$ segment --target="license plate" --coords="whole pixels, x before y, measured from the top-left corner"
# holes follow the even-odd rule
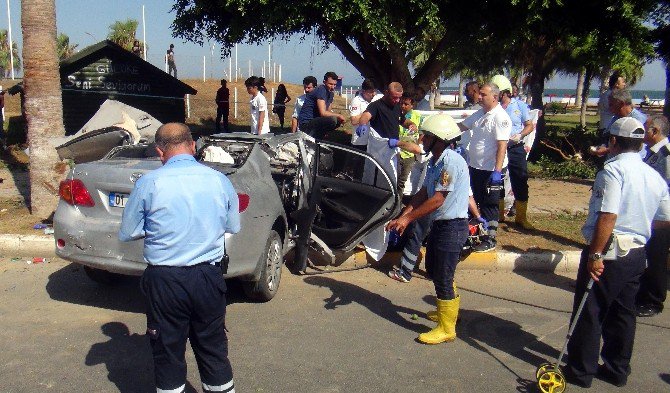
[[[129,196],[129,194],[121,193],[117,193],[111,192],[109,195],[109,205],[112,207],[117,207],[124,208],[127,200]]]

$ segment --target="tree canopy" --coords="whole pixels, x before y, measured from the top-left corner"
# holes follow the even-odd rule
[[[294,34],[301,35],[303,39],[314,33],[324,45],[335,45],[352,65],[365,77],[373,77],[379,89],[394,79],[410,89],[417,86],[428,87],[441,73],[452,75],[464,70],[481,76],[511,68],[527,70],[536,93],[541,96],[544,82],[554,71],[576,66],[568,63],[588,58],[610,67],[619,64],[629,65],[634,69],[649,58],[648,29],[644,23],[657,2],[652,0],[491,0],[484,2],[453,0],[411,0],[401,3],[385,0],[321,0],[278,2],[251,2],[244,0],[174,0],[175,21],[172,26],[174,35],[201,44],[208,38],[221,43],[224,56],[238,42],[261,44],[271,38],[285,39]],[[578,46],[584,46],[582,56],[573,56]]]
[[[70,40],[69,36],[61,32],[57,37],[57,52],[59,60],[63,60],[68,58],[76,53],[76,49],[78,46],[78,44],[70,44]]]
[[[128,19],[125,21],[117,21],[113,24],[109,26],[110,31],[107,37],[110,41],[114,42],[119,45],[125,49],[130,51],[132,49],[135,38],[136,32],[139,22],[133,19]]]
[[[7,75],[10,71],[11,65],[9,46],[8,31],[5,29],[0,29],[0,70],[5,77],[7,77]],[[18,46],[14,40],[12,43],[12,51],[14,66],[14,70],[16,71],[21,69],[21,59],[19,55]]]

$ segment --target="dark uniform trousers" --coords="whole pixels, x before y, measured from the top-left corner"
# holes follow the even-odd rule
[[[229,127],[229,103],[225,101],[225,105],[217,105],[217,113],[215,122],[216,130],[217,132],[221,132],[221,123],[223,120],[223,129],[225,133],[230,132]]]
[[[309,121],[301,123],[299,127],[301,131],[313,137],[318,140],[322,139],[328,133],[334,130],[338,127],[338,121],[337,117],[333,116],[326,116],[324,117],[316,117]]]
[[[481,215],[488,221],[489,233],[494,233],[497,231],[499,215],[499,209],[500,191],[495,191],[489,192],[487,189],[492,171],[487,171],[469,167],[471,190],[472,188],[473,196],[479,208]]]
[[[652,229],[652,234],[645,247],[648,264],[647,268],[640,281],[640,289],[638,293],[636,303],[639,305],[649,305],[662,310],[666,299],[668,287],[667,282],[667,261],[670,245],[670,228]]]
[[[509,146],[507,150],[508,162],[508,174],[510,178],[511,185],[515,200],[522,202],[528,202],[528,178],[526,152],[524,148],[524,144],[522,142]]]
[[[187,371],[185,359],[185,350],[187,339],[189,339],[196,359],[201,379],[204,385],[219,387],[226,386],[223,392],[234,391],[232,370],[228,357],[228,343],[225,331],[226,294],[226,285],[219,266],[208,264],[201,264],[189,267],[148,266],[141,279],[141,288],[147,299],[147,332],[152,346],[157,388],[165,390],[176,389],[185,384]]]
[[[451,300],[455,298],[453,287],[453,281],[456,267],[460,259],[460,253],[467,240],[468,234],[468,220],[464,218],[444,220],[437,220],[432,223],[426,249],[426,268],[429,275],[432,279],[435,286],[437,298],[441,300]]]
[[[635,334],[636,320],[635,297],[639,287],[639,280],[645,268],[645,252],[643,247],[629,250],[627,255],[614,261],[604,261],[605,268],[599,282],[594,284],[572,336],[568,343],[568,358],[567,367],[570,373],[583,382],[590,382],[597,371],[601,336],[603,343],[600,355],[606,368],[620,381],[625,381],[630,373],[630,364]],[[588,249],[583,249],[578,272],[573,308],[572,320],[583,296],[590,277],[587,267]]]

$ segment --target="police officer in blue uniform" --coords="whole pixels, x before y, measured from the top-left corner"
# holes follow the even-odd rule
[[[449,115],[438,114],[428,117],[419,128],[424,135],[422,142],[425,150],[432,152],[433,157],[429,163],[423,187],[412,199],[409,205],[404,208],[400,216],[387,225],[387,229],[398,231],[401,235],[410,223],[427,215],[432,215],[432,222],[427,245],[426,266],[431,273],[437,296],[437,311],[431,314],[437,317],[437,326],[430,331],[419,335],[418,340],[426,344],[436,344],[453,340],[457,337],[455,327],[461,298],[455,292],[454,279],[455,270],[459,261],[460,253],[467,239],[468,231],[469,171],[465,160],[452,149],[462,132],[454,121]]]
[[[515,223],[528,230],[535,229],[527,218],[527,212],[529,195],[528,186],[528,176],[526,154],[523,138],[534,130],[527,104],[512,96],[512,86],[509,80],[503,75],[495,75],[490,82],[497,84],[500,90],[500,102],[512,121],[512,127],[509,140],[507,146],[508,168],[508,174],[515,201]],[[501,198],[499,209],[501,218],[504,214],[504,200]]]
[[[589,388],[594,375],[617,386],[624,386],[631,371],[630,363],[635,335],[635,297],[639,287],[640,278],[645,269],[645,246],[651,234],[652,222],[654,226],[667,226],[670,219],[670,198],[665,180],[655,171],[643,162],[638,153],[645,133],[643,125],[634,118],[626,117],[614,122],[610,128],[609,146],[612,157],[605,162],[605,166],[596,176],[589,205],[589,212],[582,231],[588,245],[583,250],[578,271],[572,319],[586,290],[589,279],[593,278],[596,282],[580,316],[573,334],[568,343],[568,361],[564,371],[566,382]],[[598,366],[599,350],[603,364]]]
[[[144,258],[148,265],[142,277],[141,288],[147,299],[147,332],[153,350],[156,392],[184,392],[186,379],[185,346],[189,338],[196,358],[204,391],[234,393],[234,386],[232,370],[228,357],[227,337],[225,332],[226,286],[219,264],[225,252],[224,233],[237,233],[240,229],[237,195],[226,175],[198,163],[194,158],[195,146],[189,128],[183,123],[169,123],[161,126],[155,135],[156,149],[164,166],[142,176],[137,182],[124,209],[119,237],[123,242],[144,238]]]
[[[667,262],[670,246],[670,228],[654,228],[650,238],[645,248],[648,262],[648,266],[640,281],[640,288],[636,299],[637,317],[650,317],[662,312],[667,295],[668,286],[667,281]],[[646,145],[644,161],[660,174],[670,188],[670,142],[668,138],[670,131],[670,124],[664,115],[653,115],[648,118],[646,126],[646,133],[644,139]]]

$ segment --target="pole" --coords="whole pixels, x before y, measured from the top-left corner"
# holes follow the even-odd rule
[[[213,71],[214,67],[213,66],[213,54],[215,46],[215,44],[213,43],[211,44],[210,61],[210,79],[213,79]]]
[[[274,101],[273,97],[275,96],[275,91],[274,87],[272,88],[271,89],[271,95],[270,97],[273,101],[272,106],[273,107],[269,109],[271,110],[274,110]]]
[[[236,86],[234,89],[234,118],[237,119],[237,94],[238,90]]]
[[[231,81],[232,81],[233,77],[232,76],[232,58],[233,57],[229,58],[229,65],[228,80]]]
[[[261,76],[264,77],[265,77],[265,60],[263,60],[263,64],[261,72]]]
[[[203,55],[203,82],[207,81],[206,80],[206,55]]]
[[[142,5],[142,16],[143,44],[143,58],[145,62],[147,58],[146,32],[145,9],[145,5]]]
[[[235,81],[239,80],[238,79],[238,59],[237,44],[235,44],[235,70],[236,68]]]
[[[186,94],[186,102],[187,114],[187,118],[190,118],[190,94]]]
[[[268,78],[270,78],[271,72],[271,41],[269,41],[268,50]]]
[[[251,77],[252,75],[252,71],[251,60],[248,60],[249,73],[248,76]]]
[[[282,80],[282,74],[281,76],[282,72],[281,73],[282,69],[282,65],[281,64],[279,65],[278,78],[280,83]]]
[[[10,5],[9,0],[7,0],[8,25],[8,38],[9,42],[8,43],[10,58],[11,79],[13,80],[15,79],[14,68],[13,50],[12,33],[11,24]]]

